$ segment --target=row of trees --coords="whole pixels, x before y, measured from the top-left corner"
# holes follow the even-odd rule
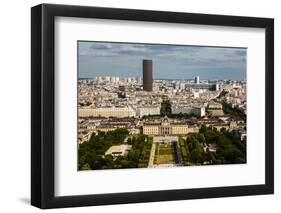
[[[164,100],[161,102],[160,115],[162,116],[166,116],[170,117],[168,116],[172,115],[171,104],[169,100]]]
[[[237,107],[233,107],[229,104],[225,102],[222,103],[223,107],[223,110],[225,114],[228,114],[232,116],[237,119],[241,119],[245,121],[246,121],[246,114]],[[217,98],[219,99],[223,98],[227,93],[228,95],[228,92],[224,90],[223,90]]]
[[[151,147],[153,142],[152,138],[149,137],[144,135],[139,135],[128,139],[127,143],[132,145],[132,148],[129,152],[127,156],[118,156],[115,163],[117,168],[143,168],[148,166],[148,165],[150,154]]]
[[[225,90],[222,90],[218,97],[217,98],[219,99],[223,97],[227,94],[229,93]]]
[[[191,165],[214,164],[227,164],[246,163],[246,145],[237,138],[231,133],[224,130],[220,132],[215,129],[207,128],[206,126],[202,126],[199,133],[193,133],[185,140],[182,138],[179,139],[180,146],[182,154],[183,160],[184,165]],[[215,152],[211,152],[207,146],[205,146],[209,144],[215,144],[217,147]]]
[[[92,134],[92,135],[89,141],[79,145],[78,156],[78,170],[92,170],[105,169],[128,168],[147,167],[148,164],[150,151],[152,143],[152,138],[142,135],[132,137],[128,137],[130,132],[124,128],[119,128],[115,130],[107,132],[98,132],[98,134]],[[121,156],[114,158],[110,155],[104,155],[106,151],[113,145],[117,145],[122,144],[128,136],[127,144],[133,145],[127,156]]]
[[[82,106],[90,106],[91,104],[91,102],[85,102],[87,103],[79,102],[79,105]]]
[[[235,118],[240,119],[246,121],[246,114],[239,109],[238,107],[234,107],[234,109],[230,104],[224,103],[223,104],[223,110],[225,114],[228,114],[234,117]]]

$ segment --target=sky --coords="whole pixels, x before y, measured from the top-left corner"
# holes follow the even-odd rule
[[[195,76],[200,76],[200,79],[217,79],[242,80],[246,79],[246,68],[247,48],[215,47],[196,46],[176,45],[153,44],[123,43],[78,41],[78,72],[79,78],[92,78],[98,76],[109,76],[132,77],[142,77],[142,59],[153,59],[153,79],[191,79]]]

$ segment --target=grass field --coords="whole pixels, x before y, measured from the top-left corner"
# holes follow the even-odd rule
[[[155,152],[154,164],[158,165],[161,164],[174,164],[175,162],[175,153],[172,144],[161,144],[157,143],[156,147]]]

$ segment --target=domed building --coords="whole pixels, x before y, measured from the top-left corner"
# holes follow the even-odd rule
[[[142,129],[142,133],[146,135],[163,135],[161,136],[170,135],[186,135],[189,133],[198,132],[199,130],[199,128],[195,126],[190,126],[185,122],[176,122],[170,121],[170,119],[166,116],[162,118],[161,118],[159,122],[144,122]]]

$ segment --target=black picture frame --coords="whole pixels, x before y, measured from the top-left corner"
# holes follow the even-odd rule
[[[31,204],[42,209],[51,208],[69,207],[114,204],[163,201],[190,199],[209,198],[270,194],[274,193],[274,20],[270,18],[263,18],[217,15],[172,12],[108,8],[96,7],[74,6],[46,4],[42,4],[31,8]],[[54,21],[57,16],[69,17],[92,18],[154,22],[191,24],[246,27],[257,28],[264,28],[266,33],[265,63],[265,92],[266,108],[265,112],[266,116],[265,121],[265,184],[259,185],[231,186],[208,188],[170,190],[104,194],[63,196],[57,197],[54,195],[55,183],[54,158],[55,142],[54,138],[55,126],[55,107],[54,62],[55,58],[54,49]]]

